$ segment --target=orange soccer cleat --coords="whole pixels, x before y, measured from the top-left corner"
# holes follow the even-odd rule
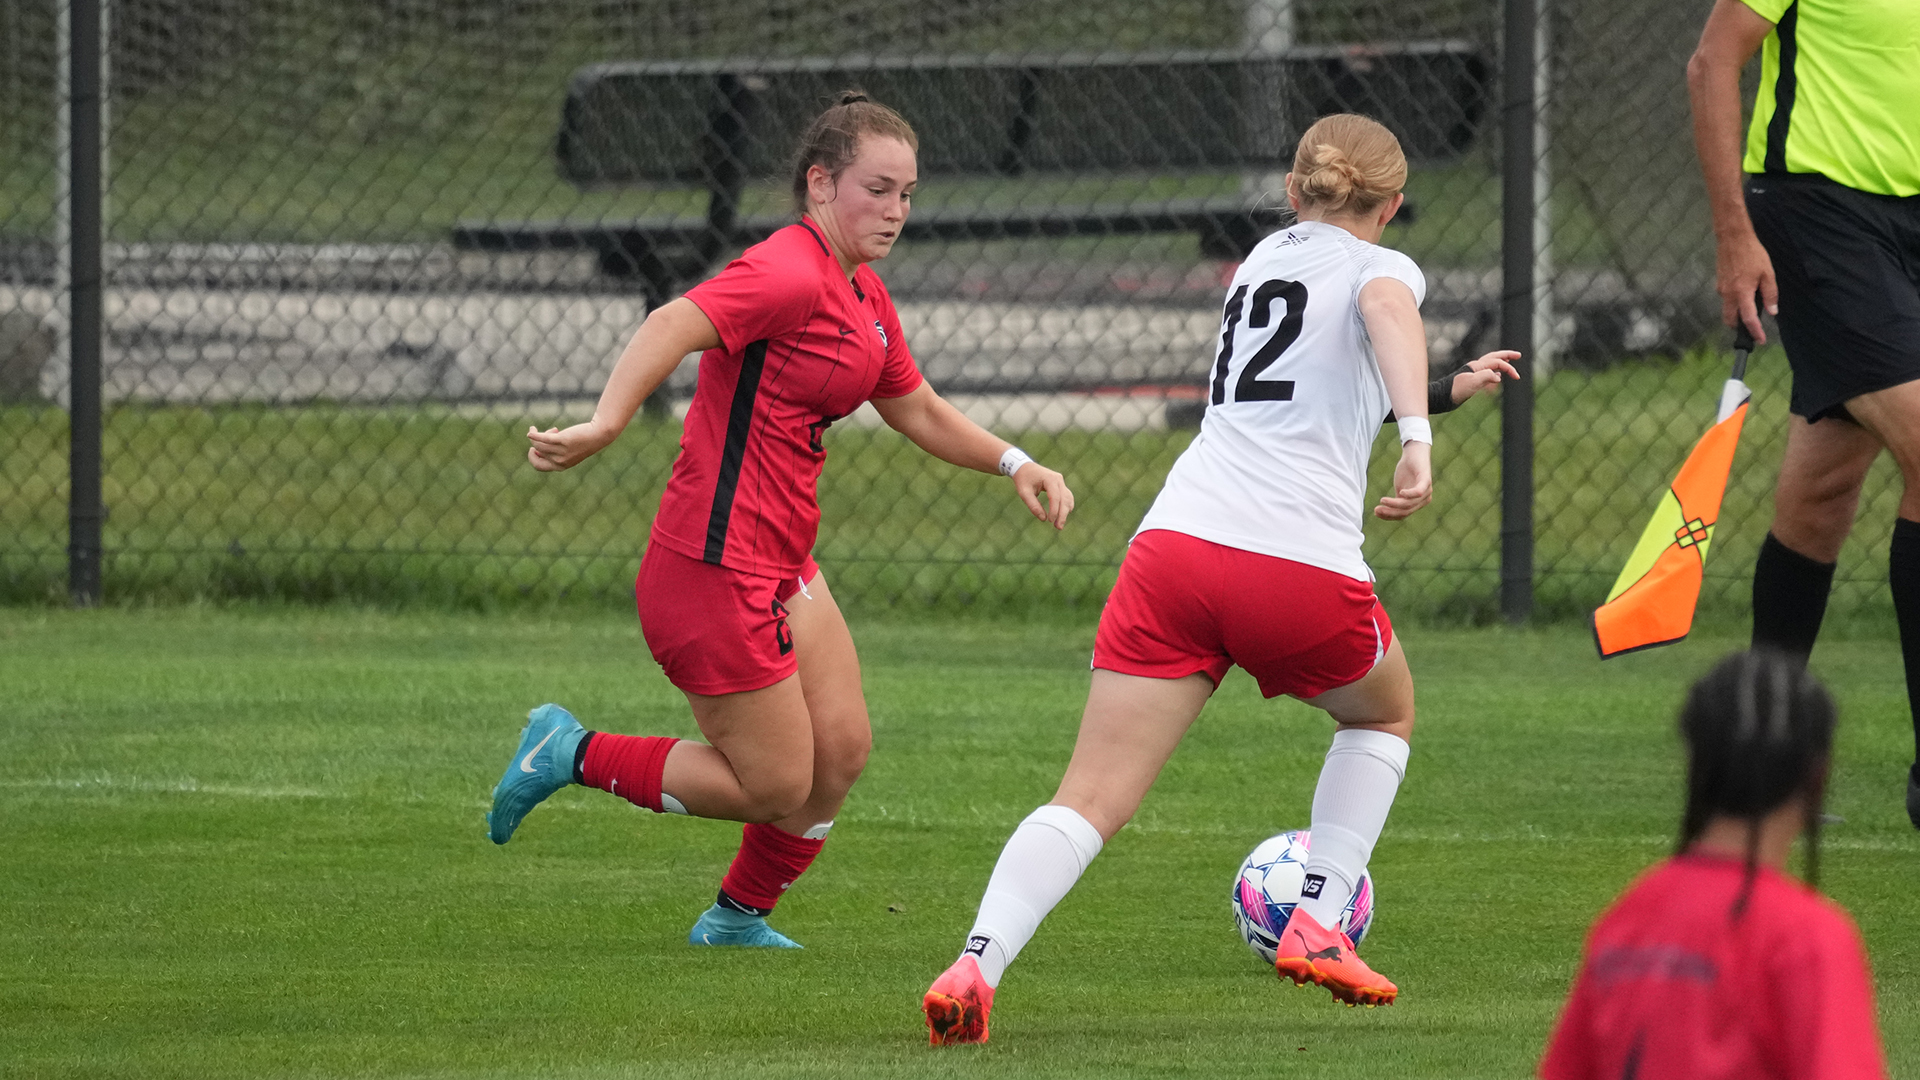
[[[1328,989],[1335,998],[1350,1005],[1392,1005],[1398,992],[1396,985],[1375,972],[1359,958],[1350,939],[1342,931],[1324,928],[1300,906],[1296,906],[1281,935],[1275,965],[1278,975],[1303,986],[1310,982]]]
[[[924,996],[923,1005],[932,1045],[944,1045],[985,1042],[988,1037],[988,1019],[994,993],[981,974],[974,956],[964,955],[936,980]]]

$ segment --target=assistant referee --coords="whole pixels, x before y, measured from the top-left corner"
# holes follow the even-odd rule
[[[1727,324],[1742,320],[1758,341],[1766,341],[1754,295],[1776,316],[1793,375],[1787,447],[1775,492],[1775,516],[1755,567],[1753,642],[1807,658],[1819,632],[1839,551],[1853,524],[1866,472],[1884,447],[1899,463],[1905,486],[1892,538],[1889,577],[1899,628],[1909,696],[1920,746],[1920,4],[1910,0],[1717,0],[1687,69],[1696,141],[1708,190],[1717,242],[1717,286]],[[1741,157],[1739,71],[1764,45],[1761,80]],[[1920,764],[1907,776],[1906,807],[1920,829]]]

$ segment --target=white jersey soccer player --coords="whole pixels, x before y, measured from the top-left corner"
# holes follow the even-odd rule
[[[1416,309],[1425,297],[1425,277],[1406,254],[1366,242],[1345,229],[1318,221],[1303,221],[1258,243],[1233,278],[1225,307],[1218,356],[1211,372],[1209,405],[1200,434],[1177,461],[1137,532],[1168,529],[1232,548],[1302,562],[1364,581],[1373,580],[1361,554],[1366,475],[1374,438],[1393,405],[1358,308],[1361,289],[1382,277],[1406,285]]]
[[[1338,923],[1377,842],[1405,769],[1413,720],[1412,679],[1361,552],[1368,459],[1383,420],[1397,415],[1403,447],[1392,490],[1374,509],[1382,519],[1405,519],[1431,498],[1429,414],[1516,373],[1511,352],[1491,353],[1421,393],[1426,374],[1425,338],[1418,312],[1426,282],[1410,258],[1375,243],[1400,204],[1407,166],[1393,135],[1368,118],[1347,114],[1321,119],[1302,138],[1287,191],[1301,222],[1259,243],[1236,274],[1226,300],[1201,433],[1179,458],[1130,545],[1095,638],[1092,684],[1072,760],[1053,800],[1025,819],[1002,850],[960,958],[924,994],[923,1007],[934,1044],[985,1041],[993,993],[1007,967],[1105,844],[1131,816],[1222,677],[1236,664],[1254,676],[1266,697],[1289,694],[1327,711],[1339,723],[1315,791],[1303,898],[1280,936],[1276,971],[1299,984],[1318,983],[1347,1004],[1391,1004],[1399,989],[1359,959]]]

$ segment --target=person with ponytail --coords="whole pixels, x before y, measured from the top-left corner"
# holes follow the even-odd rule
[[[935,393],[917,370],[886,288],[868,264],[887,255],[899,237],[917,181],[917,137],[902,116],[853,89],[819,115],[803,136],[793,162],[792,189],[798,221],[754,246],[712,278],[650,313],[623,351],[589,421],[565,429],[529,430],[529,462],[544,473],[572,468],[609,445],[687,353],[701,352],[695,394],[634,588],[643,638],[670,681],[685,694],[704,741],[590,731],[557,703],[533,709],[486,816],[492,841],[504,845],[534,806],[570,782],[600,788],[653,811],[745,822],[742,843],[713,904],[688,933],[691,944],[798,947],[765,921],[784,891],[810,866],[868,756],[872,738],[853,641],[823,574],[810,555],[821,518],[815,489],[825,461],[824,431],[870,400],[885,422],[935,457],[975,471],[1005,474],[1033,516],[1062,529],[1074,504],[1063,478],[976,424]]]
[[[1843,910],[1817,893],[1823,799],[1835,726],[1833,701],[1793,653],[1758,649],[1729,656],[1693,686],[1679,719],[1687,754],[1687,791],[1677,854],[1644,875],[1603,914],[1589,934],[1580,971],[1539,1069],[1545,1080],[1800,1078],[1881,1080],[1887,1071],[1876,1026],[1871,979],[1859,933]],[[1784,873],[1795,838],[1804,839],[1804,882]]]
[[[1315,983],[1348,1005],[1391,1005],[1399,988],[1360,959],[1338,923],[1370,859],[1407,765],[1414,716],[1413,680],[1362,553],[1368,461],[1384,417],[1398,422],[1401,450],[1391,489],[1373,510],[1383,520],[1404,520],[1431,500],[1431,415],[1516,372],[1513,352],[1491,353],[1437,384],[1427,385],[1426,337],[1418,310],[1426,282],[1411,258],[1377,244],[1400,205],[1408,167],[1395,136],[1370,118],[1345,113],[1321,119],[1303,133],[1286,190],[1300,221],[1256,244],[1229,287],[1201,432],[1178,459],[1128,548],[1096,633],[1091,684],[1075,749],[1055,797],[1021,822],[1001,853],[960,956],[923,996],[923,1010],[934,1044],[985,1042],[993,995],[1007,968],[1102,848],[1127,822],[1230,666],[1253,674],[1265,696],[1292,695],[1329,713],[1336,727],[1314,795],[1304,896],[1282,933],[1276,973],[1298,984]]]

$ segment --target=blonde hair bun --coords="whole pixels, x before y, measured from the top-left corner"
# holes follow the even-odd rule
[[[1371,213],[1403,189],[1407,176],[1407,162],[1396,137],[1379,122],[1358,114],[1335,114],[1316,121],[1302,136],[1293,162],[1295,192],[1303,203],[1322,213]]]

